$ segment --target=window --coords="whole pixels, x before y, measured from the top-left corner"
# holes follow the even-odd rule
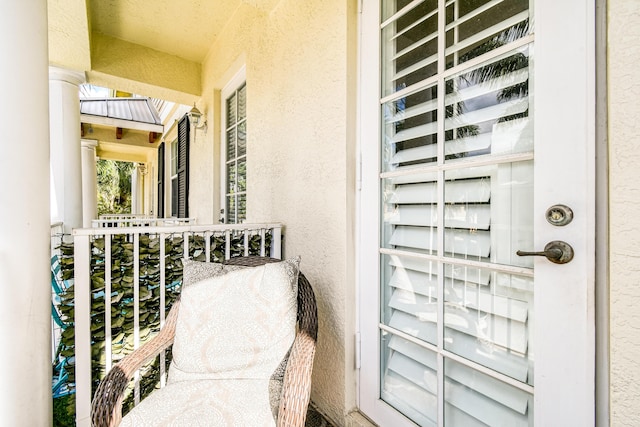
[[[164,199],[165,201],[164,192],[165,187],[164,185],[165,163],[165,143],[163,142],[159,144],[157,157],[158,167],[157,190],[157,215],[159,218],[163,218],[165,214],[164,209]]]
[[[246,218],[246,181],[247,177],[246,158],[247,125],[246,120],[246,82],[242,84],[225,97],[225,168],[225,223],[242,223]]]

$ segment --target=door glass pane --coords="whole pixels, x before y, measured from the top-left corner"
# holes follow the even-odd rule
[[[385,103],[382,108],[383,125],[384,163],[385,170],[407,169],[437,161],[437,84],[429,87]]]
[[[529,116],[529,65],[532,49],[527,45],[469,69],[446,80],[445,157],[447,161],[481,155],[500,155],[533,151],[533,123]]]
[[[394,255],[386,255],[382,257],[383,297],[383,306],[382,319],[383,323],[397,330],[429,343],[437,345],[438,274],[436,262],[424,262],[413,258]]]
[[[446,67],[451,68],[525,36],[530,32],[529,19],[529,0],[511,0],[507,1],[485,0],[457,0],[449,3],[446,9]]]
[[[394,1],[384,2],[383,11],[391,18],[386,22],[382,32],[383,54],[382,62],[383,84],[383,96],[389,95],[433,76],[437,73],[438,41],[437,0],[429,0],[416,4],[406,1]]]
[[[445,325],[444,338],[445,349],[524,383],[533,384],[533,347],[532,343],[533,297],[533,278],[513,275],[473,267],[449,265],[445,267],[444,288],[444,321]]]
[[[444,426],[490,426],[533,427],[533,395],[454,361],[446,359],[444,370],[445,375],[444,388],[445,405],[444,410]]]
[[[533,105],[529,95],[533,47],[528,38],[506,50],[494,50],[530,35],[529,0],[472,0],[430,1],[394,0],[381,2],[380,163],[380,337],[381,398],[419,425],[528,425],[532,424],[533,348],[533,258],[516,256],[517,249],[533,248]]]
[[[502,264],[533,267],[532,257],[519,257],[514,253],[519,249],[533,247],[533,161],[523,162],[505,163],[446,171],[444,187],[445,197],[445,218],[444,245],[447,256]]]
[[[437,393],[438,389],[437,370],[437,357],[435,353],[419,346],[398,336],[384,332],[381,337],[382,357],[383,362],[382,371],[381,398],[388,403],[396,408],[420,426],[436,426],[437,414]]]
[[[439,232],[437,228],[437,212],[438,192],[435,172],[411,175],[384,179],[382,183],[383,189],[382,223],[383,247],[399,249],[411,252],[435,254],[438,248]]]

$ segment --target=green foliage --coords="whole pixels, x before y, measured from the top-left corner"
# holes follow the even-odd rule
[[[53,427],[75,427],[75,395],[73,394],[60,397],[53,400]]]
[[[129,162],[123,162],[108,160],[98,160],[97,165],[98,206],[98,214],[131,213],[131,184],[132,180],[131,175],[134,168],[134,164]]]
[[[111,340],[112,362],[116,363],[134,350],[134,249],[133,237],[129,235],[114,235],[111,239],[111,290],[110,294]],[[139,238],[139,262],[138,266],[139,282],[139,302],[140,346],[154,337],[160,328],[160,240],[158,235],[141,234]],[[91,244],[91,316],[92,392],[106,373],[105,325],[105,237],[96,237]],[[184,234],[175,234],[165,239],[165,305],[166,315],[181,292]],[[61,297],[59,308],[64,321],[71,324],[62,333],[60,355],[72,359],[75,354],[75,335],[72,323],[74,318],[74,284]],[[157,387],[160,379],[159,358],[157,357],[141,369],[140,394],[142,399]],[[63,278],[67,280],[73,278],[74,260],[72,243],[63,243],[59,248],[61,252],[60,259]],[[206,241],[203,235],[191,234],[189,238],[189,258],[200,261],[206,261]],[[210,261],[223,262],[225,252],[225,233],[210,236]],[[232,257],[244,255],[244,235],[231,233],[230,252]],[[249,255],[260,255],[261,236],[253,233],[249,239]],[[66,407],[66,412],[59,409],[54,417],[62,417],[66,413],[74,414],[74,394],[70,400],[56,402],[56,406]],[[125,413],[133,407],[133,381],[125,394],[123,409]],[[72,362],[67,368],[71,389],[75,387],[74,366]],[[267,254],[271,245],[271,233],[266,233],[265,240]],[[166,373],[171,359],[171,353],[166,354]]]

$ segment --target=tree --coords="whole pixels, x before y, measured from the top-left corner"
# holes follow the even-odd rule
[[[123,213],[131,213],[131,175],[134,168],[134,164],[130,162],[124,162],[109,160],[100,160],[97,162],[98,204],[98,215],[104,214]]]

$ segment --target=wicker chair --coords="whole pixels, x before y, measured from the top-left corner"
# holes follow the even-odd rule
[[[317,309],[314,293],[307,279],[301,272],[298,279],[297,331],[285,369],[278,411],[277,426],[304,426],[310,397],[311,375],[317,337]],[[111,427],[118,426],[122,418],[123,394],[135,371],[162,351],[172,345],[175,333],[179,306],[179,299],[174,305],[166,319],[165,326],[156,337],[123,359],[112,368],[99,385],[93,398],[91,411],[92,425],[96,427]],[[224,263],[251,267],[281,260],[254,256],[232,258]]]

